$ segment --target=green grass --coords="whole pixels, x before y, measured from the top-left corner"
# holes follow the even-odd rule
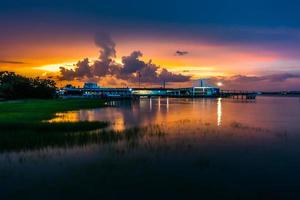
[[[83,109],[96,108],[103,107],[105,102],[103,100],[95,99],[57,99],[53,100],[24,100],[20,101],[0,102],[0,130],[7,132],[24,131],[42,132],[49,131],[51,132],[56,131],[62,131],[66,132],[71,131],[78,131],[93,130],[105,127],[108,123],[100,122],[74,122],[52,123],[42,122],[48,120],[54,117],[56,112],[62,112]]]
[[[51,119],[56,112],[61,112],[75,110],[93,108],[104,107],[104,101],[97,99],[56,99],[54,100],[24,100],[20,101],[0,102],[0,122],[21,122],[35,122],[39,122],[43,120]]]

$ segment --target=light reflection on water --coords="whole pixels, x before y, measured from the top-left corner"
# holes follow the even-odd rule
[[[161,98],[146,98],[133,102],[110,102],[114,107],[75,111],[63,113],[57,113],[55,118],[50,120],[50,122],[77,121],[107,121],[111,122],[111,128],[115,130],[123,130],[127,128],[139,126],[144,126],[156,124],[160,125],[166,123],[170,124],[186,120],[198,123],[208,124],[213,126],[220,127],[229,125],[234,122],[242,123],[244,125],[252,127],[258,127],[277,130],[300,130],[299,118],[300,114],[300,104],[298,98],[258,97],[257,101],[240,101],[229,99],[183,99]]]
[[[221,126],[222,122],[222,99],[220,98],[218,98],[217,107],[217,126]]]
[[[152,98],[146,98],[136,102],[109,102],[113,107],[85,110],[73,111],[62,113],[57,113],[55,118],[48,121],[51,122],[65,122],[88,121],[107,121],[111,122],[111,128],[114,130],[121,131],[127,128],[136,127],[136,126],[161,125],[168,123],[168,125],[173,124],[175,125],[177,122],[189,120],[197,123],[201,122],[213,125],[221,126],[222,118],[222,103],[221,99],[193,99],[195,100],[187,99]]]

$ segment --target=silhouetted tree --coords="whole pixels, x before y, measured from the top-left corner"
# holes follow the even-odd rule
[[[45,99],[54,98],[56,95],[56,85],[55,81],[48,79],[32,78],[28,78],[17,74],[13,72],[3,71],[1,72],[0,73],[0,94],[1,98],[8,99],[17,99],[34,98]]]
[[[66,86],[65,84],[65,88],[77,88],[71,84],[67,84]]]

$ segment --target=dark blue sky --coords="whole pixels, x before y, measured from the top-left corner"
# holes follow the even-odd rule
[[[299,27],[300,17],[300,2],[296,0],[254,0],[250,1],[232,0],[207,0],[203,1],[195,0],[166,0],[162,1],[156,0],[147,1],[135,0],[110,1],[94,0],[85,0],[81,1],[71,0],[46,0],[42,1],[38,0],[1,0],[0,5],[0,10],[1,22],[5,21],[20,22],[27,21],[51,23],[70,22],[85,21],[90,20],[93,22],[110,22],[115,24],[122,23],[143,23],[155,25],[156,24],[173,23],[177,24],[208,25],[215,25],[226,26],[231,25],[238,26],[291,27]],[[58,17],[62,21],[57,21]]]
[[[65,34],[71,32],[76,34],[96,32],[100,28],[104,28],[111,32],[119,33],[122,32],[136,32],[140,31],[151,32],[157,34],[168,34],[176,31],[178,37],[202,37],[212,41],[223,42],[256,42],[281,41],[286,42],[290,38],[299,40],[297,35],[294,29],[298,29],[300,25],[300,1],[294,0],[282,1],[284,0],[254,0],[250,1],[230,0],[187,0],[183,1],[175,0],[154,0],[150,1],[130,0],[115,1],[89,0],[78,1],[74,0],[0,0],[0,26],[2,30],[2,40],[11,37],[17,32],[21,34],[38,32],[36,33],[44,32],[45,35],[53,33],[57,35]],[[270,29],[277,29],[271,33]]]

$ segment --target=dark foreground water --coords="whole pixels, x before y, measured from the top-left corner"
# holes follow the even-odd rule
[[[296,199],[300,197],[300,98],[260,97],[255,101],[240,101],[229,99],[142,99],[136,102],[111,102],[112,107],[89,110],[74,111],[66,113],[58,113],[52,121],[59,121],[98,120],[111,122],[111,132],[94,131],[86,134],[84,142],[75,142],[82,141],[82,136],[71,138],[65,141],[50,145],[46,142],[38,145],[28,145],[22,149],[6,149],[0,153],[0,199],[88,199],[92,198],[103,199]]]

